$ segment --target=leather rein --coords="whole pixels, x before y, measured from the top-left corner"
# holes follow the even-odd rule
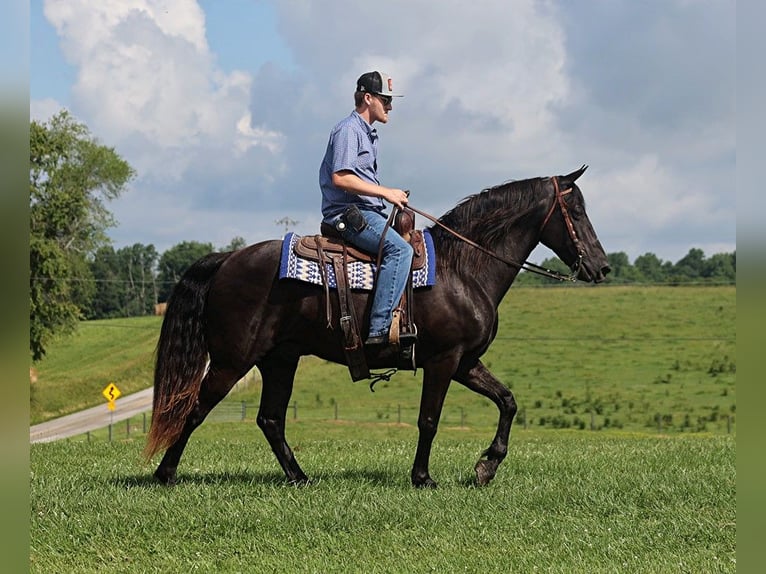
[[[555,194],[552,204],[540,228],[540,233],[544,229],[558,205],[562,213],[568,233],[578,252],[578,257],[569,275],[565,275],[556,271],[542,267],[528,261],[520,263],[505,258],[469,239],[448,227],[431,215],[407,204],[407,208],[428,219],[462,241],[505,264],[530,272],[560,281],[566,281],[575,282],[584,254],[577,236],[563,196],[571,192],[572,188],[562,192],[558,182],[558,177],[552,177]]]

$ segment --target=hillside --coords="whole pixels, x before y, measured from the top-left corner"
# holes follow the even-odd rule
[[[598,287],[572,286],[551,288],[514,287],[501,305],[499,335],[484,358],[485,364],[514,391],[520,410],[516,423],[548,428],[609,428],[643,430],[729,432],[736,422],[736,352],[735,325],[736,287]],[[32,388],[31,417],[34,423],[105,402],[100,391],[112,381],[125,394],[151,386],[153,355],[162,318],[134,318],[82,322],[76,336],[53,345],[47,357],[37,365],[39,379]],[[290,416],[311,419],[415,423],[420,391],[420,373],[400,372],[389,382],[378,383],[372,395],[364,383],[353,384],[345,368],[308,356],[298,369]],[[443,424],[455,426],[490,426],[496,421],[496,409],[485,399],[453,383],[445,405]],[[253,375],[227,401],[246,404],[248,417],[254,416],[260,388]]]

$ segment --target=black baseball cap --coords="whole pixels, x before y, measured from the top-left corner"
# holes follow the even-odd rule
[[[357,81],[356,91],[366,92],[391,97],[403,97],[403,95],[393,93],[392,78],[386,74],[376,71],[364,73]]]

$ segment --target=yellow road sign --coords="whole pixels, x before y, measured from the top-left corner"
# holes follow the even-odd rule
[[[107,407],[108,405],[108,410],[113,411],[115,410],[115,402],[113,401],[109,401]]]
[[[121,394],[120,390],[116,386],[114,383],[110,383],[107,387],[103,389],[102,394],[110,403],[113,403]],[[110,410],[114,410],[111,407]]]

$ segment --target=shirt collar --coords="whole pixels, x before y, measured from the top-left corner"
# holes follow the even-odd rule
[[[377,137],[377,130],[370,125],[355,109],[352,114],[357,120],[364,128],[370,137],[373,138]]]

